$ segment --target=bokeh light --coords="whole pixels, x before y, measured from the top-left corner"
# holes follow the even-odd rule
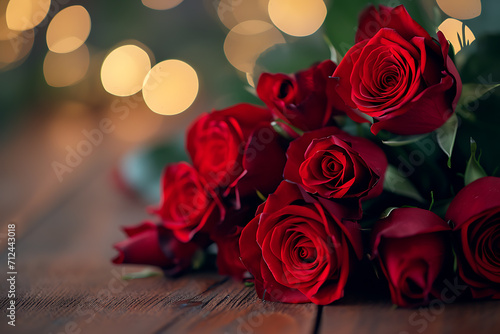
[[[179,60],[172,59],[160,62],[152,68],[144,81],[143,92],[144,99],[148,107],[153,111],[159,114],[166,115],[173,115],[178,114],[189,108],[194,101],[197,95],[199,87],[198,77],[195,70],[188,64]]]
[[[129,96],[139,92],[142,88],[143,82],[145,77],[151,68],[151,61],[147,52],[137,45],[128,44],[118,47],[108,54],[101,67],[101,79],[104,89],[109,93],[118,96]]]
[[[49,10],[51,2],[50,0],[10,0],[7,6],[6,13],[6,22],[9,29],[21,31],[32,29],[44,20]]]
[[[15,31],[10,29],[7,25],[6,16],[6,11],[9,0],[0,0],[0,41],[9,40],[13,38],[20,33],[19,31]]]
[[[51,118],[47,125],[48,128],[46,134],[48,140],[56,151],[64,150],[68,146],[75,147],[85,138],[82,133],[82,129],[93,129],[95,126],[95,120],[92,116],[92,109],[85,102],[62,99],[51,106],[51,114],[55,116]]]
[[[455,54],[459,52],[462,48],[470,44],[475,40],[475,36],[469,27],[462,22],[458,20],[451,18],[447,18],[438,28],[445,36],[447,40],[451,43],[454,49]],[[463,31],[465,31],[465,36],[463,35]]]
[[[173,8],[180,4],[184,0],[142,0],[142,3],[147,7],[157,10],[165,10]]]
[[[12,37],[4,40],[0,40],[0,70],[11,69],[22,62],[27,56],[30,52],[33,46],[34,42],[34,37],[35,35],[33,30],[10,34],[6,35]]]
[[[78,5],[64,8],[53,18],[48,27],[46,36],[48,48],[52,51],[58,53],[65,53],[73,51],[80,47],[86,40],[90,32],[91,26],[91,22],[89,14],[84,7]]]
[[[130,112],[126,118],[120,121],[119,126],[117,126],[112,134],[122,141],[132,143],[146,142],[158,134],[158,130],[160,129],[165,118],[151,111],[143,101],[138,100],[133,102],[139,104],[134,108],[134,112]],[[112,107],[108,112],[108,117],[112,119],[117,116]]]
[[[327,9],[323,0],[270,0],[268,7],[270,18],[277,28],[289,35],[301,37],[310,35],[317,31],[321,26],[326,17]]]
[[[248,83],[251,87],[255,88],[255,83],[252,73],[246,73],[246,79]]]
[[[84,78],[88,70],[90,61],[89,50],[85,44],[73,52],[61,54],[48,51],[43,64],[43,70],[45,79],[48,85],[55,87],[65,87],[75,84]]]
[[[471,19],[476,17],[480,15],[482,8],[481,4],[481,0],[437,0],[437,3],[441,10],[451,17],[462,20]]]
[[[220,0],[219,4],[217,8],[217,13],[222,23],[229,29],[231,29],[239,23],[250,20],[256,20],[270,22],[268,11],[268,6],[269,0]]]
[[[280,43],[286,43],[283,36],[272,24],[262,21],[254,20],[250,20],[238,24],[227,34],[224,44],[224,51],[228,60],[234,67],[243,72],[249,73],[253,73],[256,61],[260,54],[269,48]]]

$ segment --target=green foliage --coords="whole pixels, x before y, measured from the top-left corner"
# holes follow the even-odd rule
[[[145,278],[160,276],[162,275],[162,273],[158,271],[156,271],[149,269],[145,269],[139,272],[131,273],[122,276],[122,279],[125,280],[129,280]]]
[[[408,197],[416,200],[420,202],[424,202],[424,200],[410,180],[404,177],[399,173],[397,168],[391,165],[389,165],[386,171],[383,188],[386,190],[396,194]]]
[[[160,198],[160,183],[162,172],[167,164],[183,161],[190,161],[184,149],[183,137],[176,140],[172,140],[171,142],[135,151],[126,156],[121,165],[121,173],[127,184],[140,194],[145,199],[150,203],[157,203]]]
[[[329,46],[325,40],[321,30],[314,34],[303,38],[287,37],[287,43],[281,44],[277,44],[267,50],[257,59],[256,67],[257,77],[261,72],[280,73],[294,73],[298,71],[303,70],[309,67],[313,64],[323,61],[331,57],[331,52]]]
[[[479,158],[476,158],[477,145],[475,141],[471,137],[470,141],[471,151],[471,155],[467,165],[464,178],[465,180],[465,186],[472,182],[480,178],[487,176],[487,175],[483,168],[479,162]]]
[[[382,140],[382,142],[386,145],[395,147],[407,145],[418,141],[428,136],[428,134],[421,134],[423,135],[402,136],[395,136],[391,138],[386,140]]]
[[[451,169],[451,158],[454,145],[458,128],[458,118],[456,114],[453,114],[442,127],[436,130],[436,135],[438,144],[441,149],[448,157],[447,166]]]

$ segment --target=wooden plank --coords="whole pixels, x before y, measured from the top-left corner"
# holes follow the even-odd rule
[[[168,280],[161,277],[129,281],[120,280],[119,277],[124,273],[121,268],[113,268],[107,273],[97,274],[98,278],[87,276],[93,271],[88,271],[78,280],[74,279],[69,282],[66,277],[54,278],[47,280],[39,280],[27,291],[20,293],[18,301],[15,333],[60,333],[69,332],[108,333],[112,332],[129,333],[137,333],[139,327],[146,332],[150,332],[164,321],[165,317],[172,317],[177,308],[177,304],[194,297],[207,289],[215,283],[222,279],[216,275],[191,276],[175,280]],[[9,333],[9,326],[3,320],[0,324],[0,331]],[[0,300],[0,307],[5,311],[7,298],[3,296]]]
[[[424,333],[428,334],[441,333],[466,334],[475,333],[497,333],[500,327],[500,302],[494,301],[461,302],[446,304],[435,301],[428,308],[406,309],[396,309],[386,302],[374,303],[361,303],[357,302],[353,304],[345,303],[324,307],[321,320],[320,333],[352,334],[365,333],[376,333],[385,334],[389,333],[402,334],[414,334]]]
[[[110,246],[125,237],[119,230],[119,226],[134,224],[147,217],[143,206],[126,199],[113,188],[108,174],[113,161],[111,154],[105,159],[96,151],[96,162],[92,162],[83,181],[72,183],[65,194],[56,196],[39,207],[49,209],[35,210],[20,221],[24,229],[17,243],[17,325],[14,331],[4,321],[0,321],[0,332],[31,333],[113,333],[214,332],[226,327],[228,332],[272,328],[278,324],[289,332],[311,332],[317,308],[313,305],[291,305],[263,302],[257,299],[253,289],[214,274],[193,275],[175,280],[156,278],[126,282],[119,280],[123,267],[115,267],[109,262],[115,252]],[[5,312],[8,299],[0,295],[1,312]],[[6,263],[6,252],[0,254],[0,263]],[[104,155],[113,147],[102,145]],[[5,292],[6,282],[0,281],[0,290]],[[127,271],[137,271],[140,267],[134,267]]]
[[[22,156],[0,166],[0,188],[1,234],[5,232],[4,226],[14,218],[19,225],[20,237],[17,244],[17,327],[7,326],[6,309],[8,298],[0,294],[0,333],[146,333],[317,333],[316,328],[321,333],[454,333],[495,333],[500,327],[500,302],[475,302],[444,305],[443,311],[431,308],[419,310],[393,309],[388,302],[367,301],[362,298],[340,301],[334,305],[321,308],[312,304],[296,305],[265,302],[258,299],[253,289],[214,274],[204,273],[173,280],[158,277],[124,282],[120,278],[125,272],[138,271],[141,267],[115,267],[108,261],[115,254],[111,247],[113,243],[123,239],[118,227],[136,223],[147,217],[143,206],[124,198],[111,186],[109,171],[118,157],[128,146],[112,140],[104,142],[67,182],[59,185],[49,167],[54,156],[37,137],[29,137],[8,147],[4,156],[11,156],[23,151]],[[0,268],[5,268],[7,254],[3,251],[0,255]],[[6,291],[7,283],[3,278],[0,282],[0,291]],[[43,171],[30,172],[41,163]],[[13,174],[21,177],[15,182],[9,180]]]
[[[289,334],[300,333],[312,333],[316,318],[317,306],[310,304],[288,304],[263,301],[258,298],[253,287],[245,287],[242,283],[231,280],[215,289],[211,290],[192,299],[185,306],[188,310],[164,324],[153,333],[285,333]]]

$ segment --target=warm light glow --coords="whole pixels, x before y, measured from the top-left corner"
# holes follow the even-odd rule
[[[326,17],[327,9],[323,0],[270,0],[268,6],[269,14],[273,23],[281,30],[289,35],[301,37],[311,35],[319,29]]]
[[[459,52],[462,48],[470,44],[475,40],[475,36],[468,26],[462,22],[456,19],[448,18],[437,28],[444,34],[446,38],[453,46],[455,54]],[[465,25],[465,36],[463,36],[462,31],[463,25]],[[460,40],[458,39],[460,35]]]
[[[50,50],[57,53],[65,53],[73,51],[80,47],[86,40],[90,32],[91,22],[89,14],[83,6],[75,5],[64,9],[57,13],[50,23],[47,30],[47,45]]]
[[[437,0],[437,3],[443,12],[444,12],[451,17],[462,20],[471,19],[476,17],[480,15],[482,8],[481,4],[481,0]]]
[[[148,53],[138,46],[129,44],[117,48],[110,53],[103,62],[101,69],[101,79],[104,89],[109,93],[118,96],[129,96],[139,92],[142,88],[143,82],[145,77],[151,68],[151,61]]]
[[[25,59],[31,50],[33,46],[34,40],[34,32],[31,30],[17,34],[9,35],[14,37],[10,39],[4,40],[0,40],[0,69],[12,68],[14,64],[18,64],[21,60]]]
[[[231,29],[239,23],[250,20],[256,20],[270,22],[268,11],[268,6],[269,0],[220,0],[217,10],[217,13],[222,23],[229,29]]]
[[[0,0],[0,41],[8,40],[12,39],[21,32],[18,31],[14,31],[8,28],[6,18],[6,11],[8,3],[8,0]]]
[[[160,128],[165,118],[158,114],[151,111],[143,101],[133,101],[138,104],[137,107],[134,107],[134,112],[130,112],[127,117],[120,121],[119,126],[113,131],[113,135],[120,139],[121,141],[135,143],[144,142],[157,135]],[[109,110],[109,118],[113,120],[116,116],[115,110]]]
[[[7,6],[6,13],[6,22],[9,29],[21,31],[32,29],[43,21],[49,11],[51,0],[10,0]]]
[[[252,73],[246,73],[246,78],[248,83],[251,87],[255,88],[255,84]]]
[[[50,117],[47,123],[47,130],[44,132],[51,145],[50,147],[58,151],[67,152],[65,148],[69,146],[76,149],[77,145],[88,138],[81,131],[91,131],[96,127],[93,110],[88,105],[84,103],[71,100],[58,100],[51,107],[51,113],[54,117]]]
[[[69,53],[61,54],[48,51],[44,61],[43,68],[45,79],[48,85],[55,87],[63,87],[75,84],[84,78],[89,68],[89,51],[85,44],[81,46],[81,47],[74,51]]]
[[[192,105],[197,95],[199,86],[198,77],[195,71],[191,66],[184,62],[179,60],[166,60],[155,65],[148,74],[144,81],[143,94],[144,99],[148,107],[156,113],[164,115],[174,115],[182,112]]]
[[[142,0],[142,3],[147,7],[157,10],[165,10],[173,8],[180,4],[183,0]]]
[[[254,20],[250,20],[241,23],[235,26],[227,35],[224,44],[224,51],[228,60],[234,67],[243,72],[247,72],[253,73],[256,61],[260,54],[274,45],[280,43],[285,43],[283,36],[272,24],[266,22]]]

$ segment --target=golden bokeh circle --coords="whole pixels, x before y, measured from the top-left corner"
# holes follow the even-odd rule
[[[151,110],[162,115],[173,115],[181,113],[191,106],[198,94],[199,84],[197,73],[190,65],[180,60],[172,59],[163,61],[154,66],[146,77],[142,90],[144,101]]]
[[[48,26],[46,37],[48,48],[52,51],[58,53],[65,53],[73,51],[79,48],[86,40],[90,32],[91,26],[90,16],[87,10],[83,7],[79,5],[75,5],[66,8],[57,13]]]

